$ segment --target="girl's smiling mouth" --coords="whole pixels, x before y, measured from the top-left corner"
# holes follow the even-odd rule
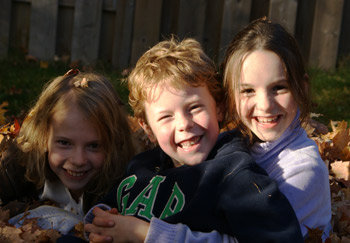
[[[69,176],[78,178],[79,177],[83,177],[89,172],[87,171],[77,172],[75,171],[64,169],[65,171]]]
[[[282,115],[276,115],[278,116],[264,117],[253,117],[254,120],[258,123],[264,125],[274,124],[277,123],[281,116]]]

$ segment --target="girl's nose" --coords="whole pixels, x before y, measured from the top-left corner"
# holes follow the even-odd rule
[[[72,155],[71,158],[71,163],[76,165],[78,166],[82,166],[86,164],[87,162],[87,157],[85,155],[84,149],[82,148],[78,148],[74,150]]]
[[[261,94],[257,96],[257,98],[255,102],[258,109],[266,112],[271,110],[273,108],[274,102],[274,98],[270,95],[267,93],[261,93]]]
[[[191,128],[192,128],[194,123],[191,115],[187,114],[180,114],[182,115],[178,115],[176,121],[177,124],[176,124],[179,131],[185,131]]]

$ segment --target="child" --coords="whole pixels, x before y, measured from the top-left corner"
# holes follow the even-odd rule
[[[172,39],[158,43],[141,57],[129,77],[129,101],[140,124],[151,140],[158,142],[158,148],[139,154],[130,162],[124,179],[109,196],[108,200],[118,207],[120,214],[135,216],[148,222],[155,217],[170,223],[183,223],[189,225],[192,230],[204,231],[208,232],[214,230],[235,236],[239,242],[303,242],[300,231],[294,212],[286,199],[279,191],[276,184],[251,158],[248,151],[235,131],[228,132],[217,141],[219,133],[219,123],[222,119],[222,91],[216,76],[214,63],[204,54],[199,43],[192,39],[186,39],[181,42]],[[141,227],[133,228],[139,220],[129,216],[117,215],[115,209],[110,212],[97,208],[92,211],[95,216],[91,224],[86,224],[85,229],[90,233],[90,241],[143,241],[148,223],[140,223]],[[87,219],[92,215],[88,214]]]
[[[127,163],[134,154],[134,148],[131,138],[131,134],[126,114],[123,109],[123,105],[109,80],[103,76],[93,73],[81,73],[77,70],[70,70],[67,74],[57,77],[47,84],[38,100],[25,119],[21,128],[17,141],[18,145],[22,152],[20,160],[24,165],[27,179],[35,184],[37,189],[32,197],[36,199],[53,201],[58,207],[74,213],[82,220],[84,215],[84,209],[89,209],[103,195],[112,188],[125,170]],[[19,175],[9,175],[14,179]]]
[[[228,101],[229,120],[250,138],[252,156],[260,166],[266,170],[270,177],[276,180],[280,189],[286,196],[295,210],[303,236],[307,237],[309,228],[320,228],[323,232],[323,241],[327,238],[331,228],[331,211],[330,192],[327,168],[321,158],[316,145],[301,127],[302,123],[307,121],[309,111],[310,97],[309,92],[310,88],[309,80],[305,70],[301,54],[293,37],[279,24],[263,18],[252,22],[235,37],[228,47],[222,67],[224,79],[224,84]],[[146,242],[152,242],[161,237],[167,237],[172,240],[176,237],[175,241],[181,239],[182,242],[198,242],[203,240],[218,239],[225,242],[227,237],[217,233],[209,235],[197,232],[193,235],[185,225],[170,225],[154,218],[151,223]]]

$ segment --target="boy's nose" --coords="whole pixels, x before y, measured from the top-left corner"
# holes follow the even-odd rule
[[[187,130],[192,127],[193,127],[193,121],[191,116],[186,114],[182,114],[184,115],[179,115],[177,118],[177,127],[179,131],[183,131]]]

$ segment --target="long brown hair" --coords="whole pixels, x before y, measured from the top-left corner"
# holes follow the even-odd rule
[[[24,153],[27,179],[35,183],[38,188],[43,187],[45,180],[58,180],[58,177],[53,173],[48,164],[46,151],[48,139],[48,134],[51,118],[56,111],[63,105],[72,105],[73,101],[81,110],[96,128],[100,136],[105,157],[105,161],[101,170],[88,184],[85,189],[86,192],[99,196],[107,192],[123,174],[127,163],[135,153],[127,117],[123,105],[110,81],[105,76],[90,72],[83,73],[75,72],[58,77],[47,83],[36,103],[30,111],[24,121],[17,140],[19,146]]]
[[[311,100],[310,87],[310,83],[306,73],[304,61],[295,39],[281,24],[272,22],[265,17],[253,21],[236,35],[227,48],[224,59],[220,67],[223,77],[223,83],[225,92],[225,96],[227,100],[227,114],[226,121],[239,129],[244,135],[248,135],[252,141],[253,136],[251,132],[242,122],[237,111],[235,95],[237,90],[239,90],[242,65],[246,56],[256,50],[266,50],[271,51],[278,55],[283,63],[289,88],[297,104],[300,111],[300,119],[303,125],[308,120]]]

